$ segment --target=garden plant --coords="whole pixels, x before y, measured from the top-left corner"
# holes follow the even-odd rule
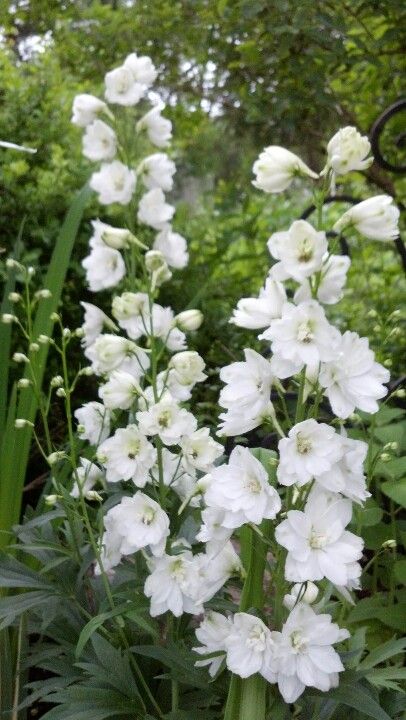
[[[81,301],[84,318],[81,328],[67,328],[59,302],[62,276],[38,289],[33,266],[22,263],[16,254],[8,258],[7,312],[3,312],[3,329],[14,325],[20,338],[12,359],[25,370],[15,387],[4,436],[28,450],[31,436],[49,472],[41,499],[1,545],[11,544],[0,560],[0,619],[9,636],[10,654],[3,652],[0,673],[13,655],[9,700],[2,707],[6,718],[20,718],[37,701],[47,720],[102,720],[106,718],[264,720],[291,718],[401,718],[406,706],[401,686],[406,674],[402,666],[405,562],[397,554],[399,508],[405,501],[401,483],[404,424],[400,433],[402,391],[391,392],[389,367],[377,361],[367,339],[348,329],[339,309],[352,259],[339,253],[342,233],[385,250],[399,235],[399,211],[390,196],[379,192],[331,218],[323,203],[351,173],[367,170],[373,162],[369,140],[348,124],[327,139],[324,165],[310,168],[297,154],[277,145],[266,146],[253,165],[253,184],[265,205],[294,187],[306,192],[316,209],[310,220],[298,219],[294,212],[267,240],[269,271],[257,296],[240,298],[229,320],[244,340],[219,370],[218,408],[204,405],[204,387],[216,373],[195,348],[206,328],[203,312],[189,303],[172,308],[161,298],[190,260],[186,239],[176,229],[175,208],[164,195],[172,191],[176,166],[171,154],[172,126],[160,97],[153,89],[157,72],[150,57],[132,53],[106,74],[104,98],[82,92],[74,98],[72,122],[82,133],[82,154],[95,165],[88,186],[80,193],[69,237],[73,241],[85,201],[95,192],[102,219],[92,218],[88,253],[82,261],[87,289],[96,302]],[[62,442],[52,433],[53,405],[57,405],[67,432]],[[86,382],[95,397],[77,407],[75,397]],[[43,385],[46,354],[60,369]],[[369,645],[366,632],[370,621],[386,626]],[[388,335],[393,334],[398,312],[395,308],[388,319]],[[84,357],[79,368],[72,365],[79,343]],[[15,459],[8,449],[7,477],[11,478]],[[43,329],[35,320],[35,312],[43,314]],[[386,516],[376,535],[371,531]]]

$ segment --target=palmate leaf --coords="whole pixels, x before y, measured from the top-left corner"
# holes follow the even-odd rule
[[[8,414],[1,449],[0,480],[0,548],[6,546],[10,540],[9,532],[12,526],[18,522],[20,514],[22,493],[32,436],[31,428],[14,429],[14,417],[24,418],[34,423],[38,407],[36,398],[31,392],[22,393],[15,410],[11,402]],[[51,291],[51,297],[43,300],[39,303],[34,322],[33,336],[37,338],[40,334],[51,335],[53,324],[50,318],[51,313],[57,310],[59,303],[72,250],[84,209],[90,196],[90,189],[86,186],[80,192],[70,207],[58,237],[45,280],[44,286]],[[31,361],[36,373],[38,384],[41,388],[49,346],[41,345],[40,350],[32,355]]]

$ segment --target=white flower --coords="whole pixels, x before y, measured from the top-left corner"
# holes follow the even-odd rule
[[[100,554],[101,556],[101,563],[104,572],[112,576],[114,572],[113,568],[119,564],[122,556],[121,551],[122,536],[118,533],[113,533],[112,531],[108,533],[104,532],[102,539],[102,545]],[[96,577],[102,574],[102,569],[99,563],[97,562],[94,569]]]
[[[155,229],[160,230],[170,221],[174,213],[174,207],[166,203],[163,191],[159,188],[153,188],[143,195],[139,203],[138,214],[138,221],[148,225]]]
[[[275,518],[281,507],[281,503],[278,493],[269,483],[267,472],[263,466],[250,452],[248,448],[236,446],[230,456],[228,464],[213,468],[208,477],[209,484],[205,492],[205,502],[208,507],[220,508],[225,511],[223,522],[225,528],[236,528],[248,523],[260,524],[264,518]]]
[[[227,386],[220,391],[219,404],[228,411],[220,415],[221,422],[220,426],[221,434],[230,435],[236,435],[251,430],[261,424],[266,416],[270,414],[270,395],[273,376],[270,362],[251,349],[244,349],[245,362],[236,362],[222,368],[220,372],[220,378]]]
[[[135,81],[149,88],[155,81],[157,75],[157,71],[152,62],[151,58],[147,56],[137,56],[136,53],[130,53],[125,60],[123,66],[131,72]]]
[[[106,103],[99,99],[89,94],[80,94],[75,97],[73,103],[73,114],[71,120],[72,123],[80,127],[85,127],[94,121],[100,113],[104,112],[107,108]]]
[[[220,545],[216,542],[206,544],[206,553],[200,553],[193,558],[198,567],[200,582],[200,589],[197,598],[199,603],[203,603],[207,602],[220,590],[230,577],[237,575],[241,576],[243,569],[242,563],[231,542],[229,541]]]
[[[165,393],[160,400],[146,411],[140,411],[136,415],[141,431],[147,435],[159,435],[162,441],[166,445],[173,445],[178,444],[182,436],[188,433],[192,433],[196,430],[197,422],[193,415],[184,409],[179,407],[178,403],[173,399],[169,393]]]
[[[133,375],[137,379],[143,376],[148,369],[150,364],[149,358],[145,351],[133,342],[125,338],[109,334],[101,334],[90,347],[85,350],[86,357],[91,361],[94,372],[98,375],[111,372],[118,369],[126,371]]]
[[[338,673],[344,670],[340,657],[331,645],[350,637],[348,631],[340,629],[336,624],[332,623],[330,615],[324,614],[318,615],[305,603],[299,603],[291,612],[280,633],[273,633],[276,644],[276,661],[278,686],[284,700],[289,704],[295,702],[302,693],[306,686],[315,687],[325,692],[338,685]]]
[[[156,462],[156,450],[153,446],[140,431],[136,425],[128,425],[127,427],[118,429],[113,436],[104,441],[98,448],[97,453],[98,460],[106,467],[106,480],[113,483],[123,480],[130,480],[138,487],[144,487],[149,479],[149,471]]]
[[[150,314],[149,299],[147,293],[141,293],[125,292],[118,296],[113,297],[112,309],[112,313],[121,328],[126,330],[127,334],[131,339],[136,340],[149,332],[150,324]]]
[[[161,116],[161,112],[164,108],[164,106],[155,106],[141,118],[137,125],[137,130],[139,131],[145,129],[151,143],[158,147],[166,147],[172,136],[172,125],[171,121]]]
[[[309,581],[305,583],[297,583],[290,588],[290,593],[285,595],[283,601],[284,606],[291,611],[300,601],[309,605],[314,603],[318,597],[319,591],[316,585],[312,582]]]
[[[256,179],[253,183],[254,186],[268,193],[278,193],[287,189],[295,177],[307,176],[315,179],[319,176],[311,170],[300,158],[285,148],[277,146],[269,146],[263,150],[254,164],[253,169]]]
[[[172,191],[173,185],[173,176],[176,171],[175,163],[170,159],[166,153],[156,153],[145,158],[142,162],[138,169],[138,174],[142,176],[143,183],[148,189],[159,188],[166,192]]]
[[[279,366],[272,365],[275,374],[283,378],[297,373],[305,366],[315,369],[321,361],[332,360],[336,354],[336,347],[339,340],[339,332],[327,322],[323,308],[314,300],[309,300],[297,306],[286,302],[281,319],[273,320],[269,329],[258,338],[271,341],[271,347],[276,359],[282,361]]]
[[[219,656],[207,658],[194,663],[198,667],[209,666],[208,670],[211,677],[214,677],[217,673],[225,656],[225,649],[226,651],[225,641],[230,633],[232,626],[232,621],[228,618],[215,611],[209,611],[205,616],[200,625],[196,630],[196,636],[201,645],[193,648],[193,651],[200,655],[207,655],[215,652],[219,652]]]
[[[208,507],[203,510],[201,516],[202,524],[195,538],[200,542],[208,543],[206,542],[218,543],[222,546],[231,537],[233,530],[232,528],[225,528],[223,524],[226,511],[220,508],[212,507]]]
[[[143,548],[149,548],[153,555],[158,557],[163,555],[167,538],[169,534],[169,519],[158,503],[139,490],[133,497],[124,496],[119,504],[108,510],[104,518],[104,524],[106,529],[107,541],[110,534],[121,536],[120,551],[122,555],[130,555]]]
[[[108,102],[125,106],[135,106],[145,94],[147,89],[146,85],[135,80],[133,72],[130,68],[123,65],[109,72],[105,76],[105,96]]]
[[[340,435],[342,447],[342,456],[338,462],[328,471],[317,476],[317,483],[327,490],[344,495],[354,502],[361,504],[370,496],[366,486],[366,481],[363,469],[368,450],[368,446],[365,442],[348,438],[344,435]]]
[[[347,256],[343,256],[331,255],[324,258],[321,270],[321,277],[317,292],[317,298],[321,303],[328,304],[334,304],[340,301],[343,296],[343,289],[345,285],[348,270],[351,264],[351,259]],[[297,304],[311,299],[312,295],[309,281],[307,278],[295,293],[294,298],[295,303]]]
[[[98,466],[84,457],[79,458],[80,466],[75,470],[74,477],[75,481],[72,489],[70,495],[75,498],[80,498],[80,493],[79,484],[82,491],[82,495],[86,497],[87,493],[92,490],[95,485],[104,478],[104,474]]]
[[[400,213],[399,209],[393,204],[393,198],[387,195],[378,195],[367,199],[350,208],[335,224],[333,228],[336,232],[340,232],[348,227],[354,227],[360,233],[371,240],[392,241],[399,235],[399,229],[398,224]]]
[[[383,383],[388,383],[390,376],[389,371],[376,361],[373,351],[369,349],[368,339],[359,337],[356,333],[346,331],[341,337],[339,344],[335,349],[335,357],[329,362],[322,364],[319,379],[320,384],[325,388],[325,393],[329,400],[334,414],[343,419],[349,417],[356,407],[368,413],[375,413],[379,409],[377,401],[387,394],[387,389]]]
[[[136,398],[143,394],[138,381],[134,376],[127,372],[117,370],[112,372],[107,383],[103,385],[99,388],[99,396],[103,401],[104,405],[110,409],[120,409],[127,410],[131,408]]]
[[[96,306],[87,302],[81,301],[81,304],[85,311],[84,322],[82,326],[84,333],[82,340],[82,344],[85,348],[90,346],[97,338],[102,333],[104,325],[112,326],[113,324],[106,314]]]
[[[328,473],[343,455],[342,439],[333,428],[324,423],[319,423],[313,419],[309,419],[295,425],[289,432],[288,437],[282,438],[279,442],[280,461],[277,470],[277,477],[279,482],[284,485],[290,486],[295,484],[300,487],[324,473]]]
[[[327,250],[327,242],[325,233],[316,231],[306,220],[298,220],[293,223],[288,231],[274,233],[268,241],[268,248],[272,256],[280,262],[272,268],[272,276],[277,280],[285,280],[289,277],[301,282],[321,269],[323,257]]]
[[[176,325],[182,330],[186,332],[190,332],[196,330],[202,325],[204,317],[202,311],[195,309],[186,310],[176,315],[175,320]]]
[[[360,134],[355,127],[348,126],[339,130],[331,139],[327,146],[328,159],[327,168],[331,167],[334,172],[339,175],[355,170],[363,170],[369,167],[373,161],[373,157],[367,157],[370,151],[370,143],[367,137]]]
[[[87,440],[91,445],[96,445],[105,440],[108,436],[110,432],[110,411],[102,404],[96,401],[92,401],[85,404],[74,412],[74,415],[79,424],[78,432],[83,440]]]
[[[278,543],[288,550],[285,568],[285,578],[291,582],[317,581],[326,578],[336,585],[348,586],[349,581],[358,579],[361,571],[358,561],[362,554],[363,540],[345,529],[352,517],[352,502],[314,486],[309,496],[304,511],[289,510],[286,518],[275,530],[275,537]]]
[[[272,633],[259,618],[244,612],[239,612],[234,615],[232,628],[229,634],[225,639],[226,651],[226,663],[229,670],[242,678],[246,678],[258,672],[270,682],[275,682],[274,670],[275,666],[275,646]]]
[[[189,258],[187,250],[187,242],[183,236],[173,231],[170,225],[166,225],[157,235],[153,244],[153,248],[162,252],[169,266],[178,269],[182,269],[187,265]]]
[[[202,357],[195,351],[183,351],[172,356],[172,357],[169,363],[170,373],[177,384],[188,386],[192,386],[199,382],[205,381],[207,377],[203,371],[205,367],[205,363]]]
[[[136,177],[135,172],[119,161],[116,160],[110,163],[103,163],[100,170],[92,175],[90,181],[90,187],[99,194],[98,200],[101,204],[106,205],[113,203],[118,203],[126,206],[130,202],[136,186]]]
[[[175,352],[185,350],[186,346],[186,341],[185,334],[175,326],[175,320],[173,310],[169,307],[165,308],[155,302],[152,309],[152,319],[150,322],[150,333],[159,338],[166,346],[170,351]]]
[[[89,242],[90,246],[93,248],[97,246],[106,246],[119,250],[127,248],[132,237],[130,231],[124,228],[117,228],[104,223],[97,219],[91,221],[93,228],[93,234]]]
[[[203,612],[203,606],[195,599],[200,590],[199,569],[191,552],[187,550],[173,556],[165,554],[162,558],[155,558],[150,560],[151,573],[147,578],[144,588],[145,595],[151,599],[150,613],[153,618],[170,610],[177,617],[181,616],[184,612],[197,615]]]
[[[82,139],[83,149],[83,155],[87,158],[93,161],[112,160],[116,153],[117,140],[114,130],[101,120],[97,119],[87,127]]]
[[[243,298],[238,301],[237,308],[233,312],[233,316],[229,322],[241,327],[249,329],[261,329],[269,326],[272,320],[281,316],[283,306],[286,301],[286,292],[283,285],[271,277],[268,277],[263,288],[261,288],[258,298]]]
[[[86,271],[86,278],[89,288],[92,292],[96,292],[116,286],[124,277],[126,270],[124,261],[119,251],[109,247],[98,246],[93,248],[90,254],[81,263]]]
[[[188,473],[193,473],[195,469],[202,471],[207,472],[213,464],[215,460],[223,454],[224,450],[223,446],[215,441],[210,436],[210,432],[209,428],[200,428],[200,429],[181,438],[180,445],[182,453],[182,464]]]

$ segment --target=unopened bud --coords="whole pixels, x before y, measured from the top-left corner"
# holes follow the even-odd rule
[[[51,342],[51,338],[49,336],[42,334],[41,333],[38,337],[38,342],[43,345],[46,345],[50,343]]]
[[[378,324],[373,327],[373,332],[378,334],[379,333],[381,332],[382,328],[382,326]]]
[[[53,322],[56,322],[60,320],[59,316],[56,312],[52,312],[54,313],[51,313],[50,318]]]
[[[29,277],[33,277],[35,273],[36,272],[34,267],[32,266],[28,266],[27,269],[27,274]]]
[[[103,241],[106,245],[110,247],[118,250],[128,248],[132,235],[129,230],[125,229],[115,228],[112,227],[107,230],[103,231],[101,236]]]
[[[393,539],[388,539],[382,543],[382,548],[389,549],[395,549],[397,546],[397,544],[395,540]]]
[[[62,376],[58,375],[52,378],[50,382],[50,386],[53,388],[61,387],[62,386],[64,382]]]
[[[401,310],[399,309],[397,309],[393,311],[389,317],[390,318],[396,318],[400,316],[401,314]]]
[[[203,321],[203,315],[201,311],[196,309],[187,310],[178,314],[175,318],[175,322],[178,327],[182,330],[186,331],[190,331],[197,330],[201,325]]]
[[[17,429],[21,429],[27,427],[34,427],[34,424],[26,419],[20,418],[19,418],[15,420],[14,427]]]
[[[8,298],[10,302],[15,303],[19,302],[22,298],[22,297],[19,293],[15,292],[11,292],[10,294],[9,292]]]
[[[40,345],[36,342],[32,342],[34,343],[30,343],[29,348],[30,351],[36,353],[34,352],[38,352],[40,349]]]
[[[372,318],[376,318],[378,315],[377,311],[375,309],[371,309],[367,314],[367,317]]]
[[[90,501],[95,501],[102,502],[103,500],[102,496],[96,491],[92,490],[89,491],[85,493],[85,498]]]
[[[6,261],[6,267],[9,269],[22,269],[22,268],[21,264],[12,258],[8,258]]]
[[[56,390],[56,396],[62,398],[66,398],[66,392],[64,388],[60,387]]]
[[[399,398],[405,398],[406,396],[406,389],[402,388],[400,388],[395,391],[394,391],[392,395]]]
[[[23,389],[28,387],[33,383],[27,378],[20,378],[17,383],[17,386],[19,389]]]
[[[84,433],[86,429],[84,425],[82,424],[78,424],[77,429],[78,434],[82,434]]]
[[[82,376],[90,376],[94,375],[94,371],[92,367],[91,366],[87,366],[87,367],[81,369],[78,374]]]
[[[1,319],[4,324],[12,324],[13,322],[17,322],[18,318],[14,315],[8,313],[4,313],[3,315],[2,313]]]
[[[62,334],[65,339],[66,337],[66,339],[71,337],[71,330],[68,328],[63,328]]]
[[[393,361],[389,358],[388,358],[384,360],[383,365],[388,368],[392,367],[393,363]]]
[[[380,460],[383,462],[387,462],[391,460],[391,455],[386,452],[382,452],[380,455]]]
[[[52,294],[50,290],[46,288],[39,290],[35,293],[35,297],[38,299],[47,299],[52,297]]]
[[[402,331],[400,327],[394,327],[389,334],[394,337],[397,337],[401,335]]]
[[[66,455],[63,451],[56,451],[47,456],[47,460],[49,465],[52,466],[67,456]]]
[[[56,505],[57,501],[62,498],[62,496],[54,494],[49,495],[45,496],[44,500],[46,505],[51,507]]]
[[[28,363],[29,361],[28,357],[23,353],[17,352],[13,354],[12,358],[14,362],[21,363]]]
[[[296,583],[291,589],[290,593],[284,596],[283,604],[290,610],[292,610],[296,603],[300,601],[310,605],[316,601],[319,593],[318,587],[312,581],[307,581],[307,583]]]
[[[75,337],[82,338],[85,336],[85,332],[83,328],[81,327],[76,329],[75,328],[74,335]]]
[[[398,450],[398,443],[395,441],[391,441],[393,442],[389,442],[384,445],[383,450],[386,451],[390,450],[394,451]]]

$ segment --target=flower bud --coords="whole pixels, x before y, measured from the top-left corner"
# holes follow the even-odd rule
[[[28,266],[27,269],[27,274],[29,277],[33,277],[35,274],[35,268],[32,266]]]
[[[78,424],[77,426],[77,430],[78,434],[83,434],[86,430],[85,426],[82,424]]]
[[[29,348],[30,351],[36,353],[34,352],[38,352],[40,349],[40,345],[36,342],[32,342],[34,343],[30,343]]]
[[[383,448],[384,451],[397,451],[399,446],[397,442],[396,441],[392,441],[385,444]]]
[[[385,549],[395,549],[397,546],[397,544],[395,540],[393,539],[389,539],[383,542],[381,547]]]
[[[62,376],[58,375],[52,378],[50,382],[50,386],[53,388],[56,388],[62,386],[64,382]]]
[[[102,496],[96,491],[93,490],[89,490],[89,491],[85,493],[85,498],[90,501],[93,501],[102,502],[103,500]]]
[[[1,318],[3,323],[6,324],[12,324],[13,322],[17,322],[18,318],[14,315],[8,313],[4,313]]]
[[[6,261],[6,267],[9,269],[22,269],[22,268],[21,264],[12,258],[8,258]]]
[[[12,358],[14,362],[21,363],[28,363],[29,361],[28,357],[24,354],[19,352],[17,352],[13,354]]]
[[[396,397],[401,398],[405,398],[406,396],[406,390],[403,388],[399,388],[399,389],[394,392],[393,391],[393,396]]]
[[[52,453],[47,457],[47,461],[50,466],[54,466],[53,465],[61,460],[66,457],[66,454],[62,451],[56,451]]]
[[[47,299],[52,297],[52,294],[50,290],[46,288],[39,290],[35,293],[35,298],[40,299]]]
[[[17,418],[15,421],[14,426],[17,429],[21,429],[27,427],[34,427],[34,424],[26,419],[21,418]]]
[[[46,345],[50,343],[51,343],[51,339],[49,336],[42,334],[40,334],[38,338],[38,342],[42,345]]]
[[[78,374],[81,376],[90,376],[94,375],[94,371],[92,367],[88,366],[81,369]]]
[[[63,328],[62,334],[65,339],[67,339],[71,337],[71,330],[68,328]]]
[[[67,395],[65,389],[61,387],[59,387],[56,391],[56,396],[62,398],[66,398]]]
[[[199,310],[193,309],[191,310],[187,310],[180,313],[175,317],[175,323],[181,330],[186,331],[190,331],[197,330],[201,325],[203,321],[203,313]]]
[[[284,596],[283,604],[290,610],[293,609],[296,603],[300,601],[310,605],[316,601],[319,591],[316,585],[312,581],[307,581],[307,583],[296,583],[291,589],[290,593]]]
[[[11,292],[10,294],[9,292],[8,298],[10,302],[15,303],[19,302],[22,298],[22,297],[19,293],[15,292]]]
[[[384,360],[383,365],[388,368],[392,367],[393,363],[393,362],[390,358],[386,358],[388,359]]]
[[[58,501],[58,500],[62,498],[62,496],[56,494],[53,494],[45,496],[44,500],[46,505],[50,507],[55,506]]]
[[[85,330],[81,327],[74,330],[74,336],[78,338],[83,338],[85,335]]]
[[[380,455],[380,460],[383,462],[387,462],[391,460],[391,456],[390,454],[386,452],[382,452]]]
[[[19,389],[23,389],[28,387],[33,383],[27,378],[20,378],[17,383],[17,386]]]
[[[378,317],[378,314],[376,310],[374,309],[368,310],[367,317],[371,318],[375,318]]]
[[[59,321],[60,317],[59,317],[58,313],[54,312],[52,314],[51,312],[50,319],[54,322],[55,322]]]

